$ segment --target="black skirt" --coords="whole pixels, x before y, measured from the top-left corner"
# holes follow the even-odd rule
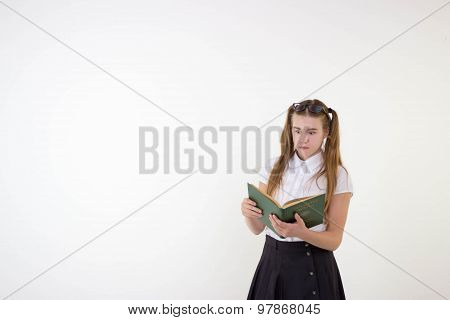
[[[266,234],[266,238],[261,258],[257,266],[250,288],[247,299],[250,300],[276,300],[280,299],[285,300],[293,299],[298,300],[345,300],[345,294],[338,266],[334,256],[333,251],[322,249],[304,241],[294,242],[279,241]]]

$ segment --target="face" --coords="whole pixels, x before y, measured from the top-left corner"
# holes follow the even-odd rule
[[[327,136],[328,132],[322,129],[322,124],[319,118],[315,118],[301,115],[294,114],[292,116],[292,135],[294,143],[294,146],[297,152],[301,159],[306,160],[306,159],[320,151],[320,149],[324,140]]]

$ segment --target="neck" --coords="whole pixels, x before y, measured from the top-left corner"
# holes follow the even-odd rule
[[[321,152],[322,151],[320,147],[315,153],[311,155],[307,158],[303,159],[302,158],[298,153],[297,150],[295,152],[300,159],[304,161]]]

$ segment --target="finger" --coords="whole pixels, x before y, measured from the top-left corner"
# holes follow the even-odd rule
[[[250,205],[249,204],[249,208],[255,212],[260,213],[262,213],[262,210],[260,208]]]
[[[276,220],[275,215],[271,214],[270,213],[270,217],[272,224],[273,225],[278,227],[279,225],[278,221]]]
[[[248,211],[246,211],[245,215],[249,217],[257,218],[261,217],[261,215],[250,210]]]
[[[255,215],[261,215],[261,213],[258,213],[260,212],[254,210],[253,207],[248,207],[244,208],[244,210]]]
[[[281,220],[280,221],[276,215],[271,215],[272,217],[272,225],[276,228],[277,232],[278,233],[284,236],[286,230],[282,224],[284,224]]]
[[[272,225],[276,233],[282,236],[284,236],[284,234],[282,230],[280,229],[276,223],[272,223]],[[274,221],[273,217],[272,220],[273,221]]]
[[[281,229],[282,228],[286,228],[290,225],[289,224],[277,218],[277,222]]]
[[[286,222],[285,222],[279,219],[278,218],[279,224],[280,226],[284,228],[287,228],[293,224]]]
[[[269,216],[269,219],[276,232],[279,233],[278,226],[275,221],[271,213]]]
[[[252,200],[248,198],[246,198],[246,203],[248,203],[254,206],[256,206],[256,202],[255,202]]]
[[[248,209],[244,209],[244,210],[248,216],[249,215],[255,217],[260,217],[263,215],[259,213],[247,208]]]
[[[245,208],[246,208],[253,211],[258,213],[262,213],[262,210],[257,207],[247,204],[246,203]]]
[[[276,215],[272,215],[274,216],[272,217],[277,225],[280,227],[282,227],[284,223],[284,222],[279,219]]]

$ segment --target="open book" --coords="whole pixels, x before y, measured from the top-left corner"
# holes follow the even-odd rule
[[[284,239],[284,237],[278,234],[273,227],[269,219],[269,214],[273,213],[282,221],[289,223],[296,222],[294,214],[297,212],[304,221],[307,228],[310,228],[323,223],[323,216],[325,200],[325,194],[301,198],[294,199],[287,202],[282,206],[274,199],[269,195],[263,192],[253,184],[247,183],[248,187],[248,192],[249,198],[255,202],[257,207],[261,209],[263,215],[259,218],[262,222],[279,236]]]

